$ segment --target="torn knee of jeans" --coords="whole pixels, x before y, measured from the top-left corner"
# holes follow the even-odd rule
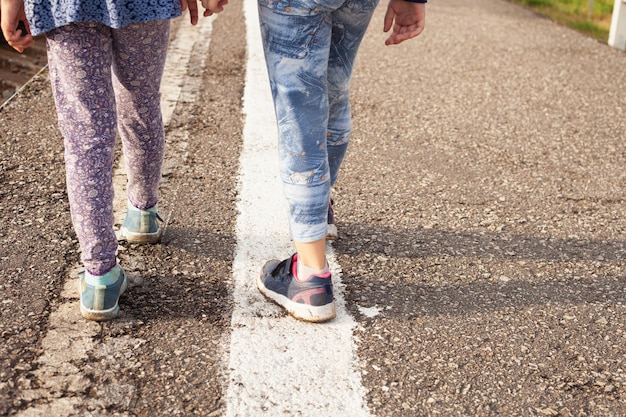
[[[329,179],[329,175],[320,172],[315,170],[300,172],[294,172],[289,175],[289,183],[296,185],[308,185],[317,184],[325,182]]]
[[[329,136],[327,140],[328,147],[329,146],[340,146],[348,144],[350,139],[350,138],[349,134],[348,136],[338,136],[340,137],[334,136]]]

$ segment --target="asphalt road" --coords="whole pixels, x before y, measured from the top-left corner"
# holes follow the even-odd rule
[[[0,105],[16,93],[19,88],[26,83],[40,70],[46,65],[47,59],[46,54],[45,37],[41,36],[35,38],[35,43],[22,54],[16,53],[6,42],[0,32]]]
[[[121,318],[106,324],[84,322],[78,312],[73,273],[80,267],[78,245],[71,227],[64,182],[63,152],[46,71],[38,76],[0,111],[0,416],[187,416],[258,415],[333,416],[345,397],[345,416],[622,416],[626,408],[626,54],[501,0],[449,0],[427,4],[427,28],[420,38],[396,47],[385,47],[380,6],[362,47],[353,81],[354,136],[334,196],[340,239],[330,246],[344,311],[336,324],[310,325],[294,322],[268,303],[253,304],[254,325],[242,318],[236,265],[242,242],[238,223],[249,124],[256,102],[243,111],[250,54],[243,3],[235,0],[204,31],[191,36],[185,20],[174,22],[171,72],[181,72],[163,96],[174,99],[168,108],[167,155],[159,205],[167,221],[163,244],[150,246],[122,245],[118,257],[131,276],[131,287],[121,301]],[[339,329],[350,334],[351,370],[359,384],[319,399],[330,367],[289,351],[291,346],[325,346],[326,329]],[[250,362],[274,363],[259,354],[278,332],[289,331],[290,322],[298,332],[271,359],[286,358],[284,366],[269,369],[276,380],[258,378],[253,384],[266,394],[251,397],[239,376],[262,374],[231,357],[239,330],[254,327],[259,330],[249,342]],[[294,386],[290,396],[280,395],[293,381],[282,372],[294,363],[309,384]],[[257,204],[281,206],[282,191],[278,188]],[[260,233],[270,247],[285,237]],[[123,189],[123,166],[118,166],[115,177]],[[281,245],[273,256],[288,256]],[[277,175],[269,161],[266,176]],[[267,220],[259,217],[259,232]]]

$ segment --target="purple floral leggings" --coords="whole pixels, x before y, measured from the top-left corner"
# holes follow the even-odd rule
[[[47,48],[50,76],[58,117],[59,127],[64,138],[67,187],[73,225],[79,240],[84,266],[92,275],[103,275],[116,265],[117,240],[113,228],[113,195],[112,170],[116,137],[118,129],[122,142],[128,179],[128,198],[135,207],[145,209],[157,204],[164,145],[164,132],[160,106],[160,87],[169,39],[169,19],[129,25],[120,29],[113,29],[98,23],[89,22],[70,24],[47,33]]]

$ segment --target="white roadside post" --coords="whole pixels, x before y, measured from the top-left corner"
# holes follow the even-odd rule
[[[626,0],[615,0],[613,11],[608,43],[611,46],[624,51],[626,47]]]

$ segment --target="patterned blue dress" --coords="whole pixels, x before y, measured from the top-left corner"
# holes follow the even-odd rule
[[[35,36],[66,25],[70,23],[91,21],[101,23],[112,28],[121,28],[133,23],[174,18],[181,15],[181,8],[179,0],[25,0],[25,7],[32,34]]]

